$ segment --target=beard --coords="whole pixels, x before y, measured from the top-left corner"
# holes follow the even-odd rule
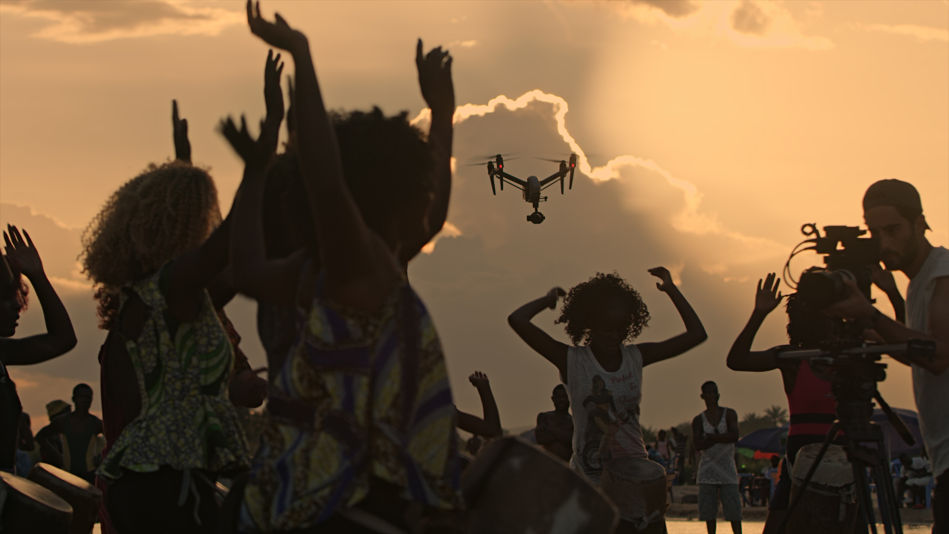
[[[881,252],[881,258],[887,270],[892,271],[902,270],[908,266],[916,257],[919,250],[917,243],[913,241],[907,241],[904,246],[902,251],[889,250]]]

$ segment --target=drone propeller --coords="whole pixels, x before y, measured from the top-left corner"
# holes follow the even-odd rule
[[[540,157],[536,157],[533,159],[550,162],[557,163],[559,163],[566,160],[562,158],[557,159]]]
[[[489,163],[493,163],[496,161],[494,157],[489,158],[491,159],[486,159],[482,161],[476,161],[464,164],[463,166],[483,166]],[[521,158],[516,157],[509,158],[504,157],[504,162],[511,161],[515,161]]]
[[[477,155],[473,156],[474,159],[485,160],[494,160],[499,154],[503,158],[507,158],[510,156],[514,156],[519,153],[513,152],[508,152],[506,153],[493,153],[482,155]]]

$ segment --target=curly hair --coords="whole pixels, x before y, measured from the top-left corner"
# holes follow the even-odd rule
[[[331,114],[339,147],[340,157],[345,179],[367,225],[378,234],[384,235],[399,211],[434,189],[431,177],[432,161],[430,149],[423,132],[409,123],[405,111],[387,118],[377,106],[370,111],[335,112]]]
[[[627,326],[623,339],[628,342],[637,337],[648,323],[650,316],[646,305],[638,292],[616,273],[607,274],[598,272],[594,277],[573,287],[565,298],[561,314],[555,323],[565,323],[565,330],[575,345],[589,342],[591,330],[600,316],[605,302],[611,298],[619,298],[625,306],[626,322]]]
[[[150,164],[142,173],[123,184],[108,200],[83,232],[80,259],[83,271],[95,283],[95,297],[99,303],[99,315],[102,327],[108,328],[118,309],[118,299],[121,288],[152,274],[169,261],[202,243],[221,221],[216,188],[207,171],[179,161],[158,165]]]
[[[824,314],[819,310],[812,309],[797,293],[793,293],[788,296],[786,303],[786,309],[788,320],[786,329],[790,344],[797,348],[815,348],[821,343],[832,338],[834,331],[835,319]]]

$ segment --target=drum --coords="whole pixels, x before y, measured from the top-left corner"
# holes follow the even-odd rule
[[[648,525],[663,522],[665,513],[669,506],[668,499],[668,479],[664,468],[656,462],[643,458],[611,459],[604,467],[601,477],[601,485],[604,492],[617,507],[623,520],[631,522],[640,530],[646,529]]]
[[[854,531],[858,512],[852,467],[846,456],[845,450],[840,445],[830,445],[826,452],[792,515],[788,520],[786,532],[806,532],[813,534],[849,533]],[[792,482],[791,503],[801,492],[801,486],[822,445],[815,443],[803,446],[798,452],[791,471]]]
[[[70,534],[89,534],[92,530],[96,520],[99,507],[102,500],[102,491],[83,479],[57,467],[41,462],[33,467],[28,476],[30,480],[48,489],[70,504],[73,510],[71,525],[69,530]]]
[[[517,437],[503,437],[495,440],[486,445],[462,476],[462,490],[468,509],[466,531],[472,533],[490,532],[499,534],[533,532],[586,533],[612,533],[618,522],[617,510],[600,491],[560,459]]]
[[[27,479],[0,470],[0,527],[0,531],[13,533],[26,532],[40,532],[54,534],[66,534],[69,530],[73,512],[72,507],[65,501],[49,490]]]

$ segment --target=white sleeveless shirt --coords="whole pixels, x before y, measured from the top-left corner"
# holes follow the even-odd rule
[[[916,365],[912,365],[913,386],[920,427],[928,454],[932,462],[933,476],[937,477],[949,469],[949,414],[946,409],[949,405],[949,370],[938,376]],[[920,270],[910,281],[907,292],[906,305],[908,327],[931,335],[935,333],[929,321],[929,309],[937,279],[949,276],[949,250],[944,247],[934,247],[930,252]]]
[[[700,451],[700,458],[696,480],[697,484],[737,484],[739,479],[735,462],[735,443],[715,443],[708,448]],[[704,434],[722,434],[727,432],[727,416],[730,409],[721,407],[722,414],[718,423],[713,426],[704,410],[701,414],[702,425]]]
[[[647,458],[647,453],[643,441],[639,417],[639,407],[642,396],[642,355],[635,345],[622,346],[622,360],[619,369],[614,372],[605,371],[595,357],[589,346],[574,346],[567,349],[567,389],[574,419],[573,452],[571,464],[593,481],[598,483],[603,464],[607,459],[630,458]]]

